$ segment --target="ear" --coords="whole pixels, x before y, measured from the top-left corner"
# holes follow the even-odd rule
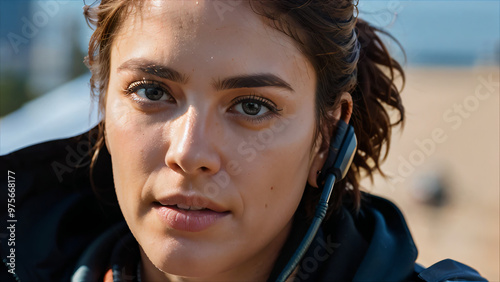
[[[315,141],[311,165],[310,170],[308,176],[308,181],[309,185],[313,187],[318,188],[317,179],[319,175],[318,171],[322,169],[325,162],[328,156],[328,151],[331,139],[335,128],[331,126],[327,131],[327,136],[322,137],[324,133],[320,133],[318,137]],[[352,114],[353,108],[353,104],[351,95],[346,92],[342,92],[340,99],[340,103],[338,107],[330,112],[329,113],[333,119],[333,120],[337,121],[341,119],[345,121],[348,125]]]

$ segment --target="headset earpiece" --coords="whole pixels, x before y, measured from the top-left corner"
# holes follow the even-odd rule
[[[336,133],[330,141],[328,156],[318,178],[318,184],[322,185],[328,175],[333,173],[336,177],[336,183],[345,177],[354,157],[357,146],[357,140],[354,132],[354,128],[346,123],[342,120],[338,120]]]

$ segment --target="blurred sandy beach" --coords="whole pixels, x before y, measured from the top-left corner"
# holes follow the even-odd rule
[[[499,66],[480,67],[414,68],[406,69],[407,83],[402,95],[407,114],[406,124],[402,134],[400,130],[394,130],[390,153],[383,167],[389,178],[385,180],[380,177],[375,178],[374,186],[368,181],[363,183],[367,191],[384,196],[394,201],[402,209],[419,250],[418,262],[427,267],[442,259],[451,258],[470,265],[491,281],[500,281],[500,240],[499,149],[500,145],[499,134],[500,128],[499,119]],[[442,205],[430,205],[418,200],[437,185],[442,190],[445,197]]]

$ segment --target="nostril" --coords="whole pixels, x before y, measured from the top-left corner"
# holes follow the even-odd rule
[[[179,165],[175,163],[172,163],[167,166],[170,167],[173,171],[177,171],[178,172],[182,171],[182,169]]]
[[[191,172],[189,171],[194,172],[182,166],[176,163],[171,163],[167,165],[170,169],[179,173],[188,173]],[[198,169],[205,173],[211,171],[211,169],[205,166],[202,166],[198,168]]]

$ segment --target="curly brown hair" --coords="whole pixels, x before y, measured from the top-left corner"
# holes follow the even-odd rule
[[[392,57],[377,33],[389,34],[372,26],[357,17],[357,2],[348,0],[297,0],[253,1],[249,0],[252,9],[258,14],[268,19],[270,25],[293,39],[299,48],[312,64],[317,74],[316,105],[316,136],[327,130],[333,131],[335,123],[327,113],[340,105],[340,93],[349,92],[353,99],[353,112],[349,123],[354,127],[358,142],[358,148],[346,178],[336,185],[332,194],[329,213],[339,209],[346,197],[350,199],[352,209],[358,210],[361,204],[360,182],[362,174],[373,179],[374,173],[378,172],[384,175],[380,166],[389,151],[392,127],[404,123],[404,109],[396,79],[401,78],[403,88],[405,79],[404,72],[400,64]],[[142,9],[143,0],[103,0],[97,5],[85,6],[84,14],[89,24],[95,28],[89,44],[89,50],[86,62],[92,73],[90,84],[92,92],[99,100],[100,110],[104,112],[106,91],[109,79],[111,47],[114,37],[129,12]],[[321,193],[320,189],[305,189],[302,201],[308,214],[313,215],[315,206]],[[93,148],[93,163],[96,159],[104,143],[104,122],[99,123],[99,137]],[[390,110],[396,111],[400,117],[392,123],[389,114]]]

